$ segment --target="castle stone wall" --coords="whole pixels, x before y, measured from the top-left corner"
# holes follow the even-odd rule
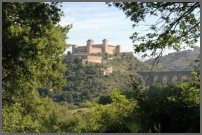
[[[87,61],[89,62],[98,63],[102,63],[102,57],[100,56],[87,56]]]
[[[87,59],[87,55],[69,55],[71,56],[67,56],[63,59],[69,60],[80,59]]]
[[[123,52],[122,54],[121,50],[121,46],[119,45],[115,46],[111,45],[108,45],[108,42],[105,38],[102,42],[102,44],[94,44],[94,41],[92,39],[88,39],[90,40],[87,40],[87,44],[86,45],[88,46],[80,46],[72,45],[72,53],[83,52],[89,53],[90,54],[103,53],[114,54],[116,53],[121,54],[127,56],[133,56],[133,52]]]
[[[121,47],[122,46],[118,45],[116,47],[117,52],[120,54],[121,52]]]
[[[97,48],[103,48],[103,44],[94,44],[96,45],[92,45],[92,47]]]
[[[110,46],[108,45],[106,49],[106,53],[110,54],[114,54],[116,49],[116,47],[114,46]]]
[[[74,59],[77,59],[83,62],[89,62],[98,63],[102,63],[102,57],[100,56],[95,56],[81,55],[70,55],[72,56],[67,56],[63,59],[69,61],[74,61]]]
[[[92,47],[91,53],[102,53],[102,48]]]
[[[75,53],[76,51],[77,45],[72,45],[72,53]]]
[[[79,47],[75,48],[76,52],[87,52],[87,46],[77,46]]]
[[[94,44],[94,41],[92,39],[88,39],[90,40],[87,40],[87,46],[79,46],[73,45],[72,48],[72,53],[80,52],[95,53],[103,53],[114,54],[116,52],[121,53],[121,47],[120,45],[116,46],[108,45],[108,42],[105,38],[102,43],[103,44]]]

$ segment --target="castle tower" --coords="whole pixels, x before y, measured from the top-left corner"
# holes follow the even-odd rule
[[[121,47],[122,46],[118,45],[116,47],[117,52],[120,54],[121,52]]]
[[[79,46],[76,45],[72,45],[72,53],[78,52],[76,50],[76,48]]]
[[[108,40],[104,39],[102,40],[103,44],[104,51],[106,54],[107,50]]]
[[[87,52],[90,53],[92,52],[92,46],[94,43],[95,42],[91,39],[90,39],[88,40],[87,41]]]

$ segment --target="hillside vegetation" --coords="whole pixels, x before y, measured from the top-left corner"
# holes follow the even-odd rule
[[[124,88],[126,83],[130,81],[131,77],[135,78],[135,80],[136,80],[142,84],[144,84],[144,81],[140,75],[135,72],[140,71],[148,71],[152,68],[151,67],[144,63],[138,60],[134,57],[117,56],[113,55],[100,54],[98,55],[103,55],[103,57],[106,61],[106,63],[91,63],[85,64],[80,61],[77,58],[73,61],[69,61],[65,59],[64,59],[63,63],[67,65],[67,69],[64,74],[65,80],[66,78],[66,83],[61,92],[53,92],[46,88],[41,88],[40,87],[39,92],[42,97],[47,96],[52,97],[54,101],[58,102],[62,102],[75,103],[81,106],[82,107],[81,101],[82,102],[86,100],[97,101],[98,101],[100,97],[107,94],[113,89],[120,89]],[[113,72],[111,74],[105,75],[102,74],[101,69],[102,69],[107,67],[112,67]],[[76,109],[74,105],[72,109]],[[112,58],[113,59],[108,59],[108,58]]]
[[[60,8],[62,6],[56,2],[51,3],[35,2],[2,2],[2,49],[2,132],[5,133],[191,133],[200,133],[200,59],[197,60],[197,66],[192,72],[192,79],[182,81],[170,84],[155,84],[145,87],[143,78],[137,74],[137,71],[147,71],[151,68],[133,57],[115,55],[97,54],[103,56],[104,62],[99,64],[87,62],[84,64],[78,59],[67,61],[64,58],[64,53],[69,45],[66,42],[68,33],[72,26],[68,25],[64,27],[58,25],[63,13]],[[103,72],[105,67],[110,67],[108,72]],[[145,9],[141,7],[139,11],[148,11],[149,8]],[[130,4],[142,4],[140,3],[125,3],[130,7]],[[200,7],[200,2],[193,4]],[[189,7],[189,4],[185,3],[184,5]],[[173,3],[163,3],[169,5]],[[193,24],[193,19],[189,19]],[[155,68],[158,72],[160,69]],[[159,40],[161,42],[166,40]]]
[[[170,71],[189,71],[193,70],[194,66],[196,66],[195,59],[196,61],[200,54],[200,48],[197,48],[192,51],[193,50],[188,50],[172,53],[169,54],[162,57],[159,62],[158,66],[162,68],[167,69]],[[151,59],[147,61],[144,63],[152,65],[154,60],[155,59]]]

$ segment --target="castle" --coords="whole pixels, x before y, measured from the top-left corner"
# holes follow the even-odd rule
[[[76,59],[83,63],[91,62],[96,63],[102,63],[103,58],[101,56],[97,56],[83,55],[71,55],[64,58],[64,59],[68,61],[72,61],[72,62]]]
[[[121,52],[121,46],[119,45],[114,46],[112,45],[108,45],[108,41],[106,39],[102,40],[102,44],[94,44],[94,41],[92,39],[88,39],[90,40],[87,40],[87,44],[86,46],[82,46],[72,45],[72,54],[74,55],[67,56],[65,59],[69,61],[73,61],[75,59],[79,60],[84,63],[92,62],[93,63],[105,63],[106,61],[107,60],[103,60],[102,56],[98,56],[88,55],[91,54],[103,53],[112,54],[116,54],[124,56],[129,57],[133,56],[133,52]],[[110,59],[114,59],[112,58],[107,58]]]
[[[87,40],[87,44],[86,46],[82,46],[72,45],[72,53],[83,52],[85,52],[91,54],[102,53],[113,54],[118,53],[116,54],[121,54],[121,46],[119,45],[114,46],[112,45],[108,45],[108,41],[106,39],[102,40],[102,44],[94,44],[94,41],[92,39],[88,39],[90,40]]]
[[[93,55],[98,53],[102,53],[113,54],[111,55],[117,54],[126,57],[133,57],[133,52],[121,52],[121,47],[120,45],[112,46],[114,45],[109,45],[107,40],[105,39],[102,40],[102,44],[94,44],[94,42],[92,39],[88,39],[90,40],[87,40],[87,44],[86,46],[82,46],[72,45],[72,55],[67,55],[64,59],[64,60],[73,62],[76,59],[81,62],[84,63],[105,63],[109,60],[113,60],[115,58],[109,58],[105,59],[104,60],[102,56],[95,56]],[[106,67],[108,68],[103,68],[101,69],[101,73],[104,75],[108,75],[112,73],[112,67]],[[90,54],[94,54],[92,55],[88,55]]]

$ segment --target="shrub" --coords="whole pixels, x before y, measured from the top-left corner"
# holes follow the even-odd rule
[[[110,133],[119,132],[129,132],[129,130],[125,124],[128,116],[136,106],[136,102],[133,100],[129,101],[124,95],[120,95],[120,92],[116,90],[113,90],[110,94],[111,99],[112,97],[112,104],[106,105],[105,106],[94,103],[94,107],[91,111],[86,113],[84,117],[85,117],[87,121],[87,126],[86,124],[83,128],[82,126],[81,132],[103,132],[101,133],[108,132],[112,132]]]

